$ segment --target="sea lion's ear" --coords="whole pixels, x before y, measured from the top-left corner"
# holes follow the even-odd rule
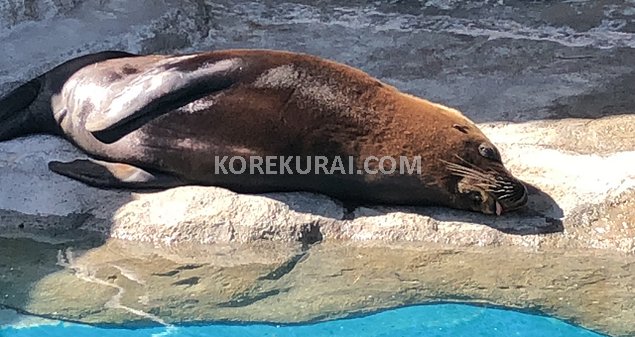
[[[464,125],[454,124],[453,123],[452,127],[458,130],[463,133],[467,134],[468,132],[469,127]]]
[[[177,108],[187,103],[220,90],[226,89],[235,82],[235,73],[241,70],[242,61],[238,58],[224,59],[214,62],[197,64],[189,59],[195,58],[196,55],[175,56],[161,61],[146,71],[132,75],[125,86],[118,92],[112,93],[112,98],[104,102],[104,110],[91,112],[86,119],[85,128],[91,132],[99,132],[108,131],[138,117],[148,114],[159,115]]]

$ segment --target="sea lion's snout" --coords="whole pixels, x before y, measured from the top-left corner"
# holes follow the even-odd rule
[[[498,215],[519,209],[527,203],[527,190],[523,183],[514,177],[506,170],[502,164],[490,164],[488,169],[483,169],[475,165],[462,160],[461,163],[444,162],[448,170],[455,176],[459,178],[456,187],[456,191],[458,195],[458,202],[463,205],[463,208],[488,214],[493,214]]]
[[[499,215],[522,208],[527,202],[527,190],[523,183],[515,179],[508,180],[501,180],[501,183],[494,189],[492,189],[488,192],[491,200],[487,206],[489,212],[485,213]]]
[[[469,178],[462,178],[458,184],[458,191],[464,202],[465,208],[484,213],[484,214],[499,215],[516,210],[524,206],[527,202],[527,192],[526,187],[520,182],[515,180],[507,180],[496,186],[486,186]]]
[[[511,182],[511,187],[509,191],[502,194],[498,193],[494,193],[496,198],[502,207],[503,211],[506,212],[516,210],[526,205],[528,197],[527,196],[527,190],[525,186],[522,182],[518,181]]]

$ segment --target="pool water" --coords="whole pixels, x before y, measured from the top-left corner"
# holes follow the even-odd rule
[[[222,337],[312,337],[331,336],[354,337],[494,337],[511,337],[515,336],[528,337],[598,337],[602,335],[565,323],[556,319],[504,310],[487,308],[460,304],[434,304],[399,308],[362,317],[301,325],[235,324],[213,324],[193,326],[161,327],[137,329],[99,328],[84,325],[63,323],[22,328],[0,327],[0,336],[5,337],[91,336],[100,337],[185,336],[190,337],[199,336]]]

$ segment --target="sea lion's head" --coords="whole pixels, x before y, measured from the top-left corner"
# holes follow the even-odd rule
[[[455,109],[403,93],[395,102],[398,119],[398,128],[407,130],[413,135],[409,141],[417,144],[409,144],[428,161],[422,163],[426,168],[420,178],[426,184],[436,185],[440,190],[436,198],[438,202],[455,208],[497,215],[519,209],[527,203],[527,190],[524,184],[509,172],[502,161],[500,152],[476,124],[461,112]]]
[[[449,180],[454,198],[453,203],[460,208],[481,212],[487,214],[499,214],[519,209],[527,203],[527,190],[524,184],[510,173],[503,164],[499,150],[492,143],[475,125],[452,124],[453,131],[459,133],[454,135],[455,142],[453,151],[448,151],[447,159],[441,160],[447,170],[453,178]]]

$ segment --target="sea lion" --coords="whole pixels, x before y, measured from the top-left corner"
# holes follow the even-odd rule
[[[404,93],[355,68],[311,55],[271,50],[223,50],[179,55],[139,55],[110,51],[83,56],[69,61],[15,89],[0,101],[0,141],[32,133],[48,133],[63,136],[94,158],[66,163],[54,161],[48,164],[52,171],[100,188],[165,188],[187,184],[214,185],[245,193],[307,191],[325,194],[344,201],[400,205],[435,205],[499,215],[522,207],[527,201],[527,189],[503,165],[499,151],[474,123],[457,110]],[[279,156],[293,157],[307,169],[311,156],[350,158],[351,171],[299,173],[263,174],[261,170],[249,170],[236,173],[219,171],[219,157],[243,158],[251,164],[254,157]],[[412,166],[420,157],[420,171],[414,174],[400,170],[387,174],[372,174],[364,164],[371,157],[410,158]],[[387,167],[384,161],[369,164],[377,170]],[[238,169],[239,160],[233,160],[230,168]]]

